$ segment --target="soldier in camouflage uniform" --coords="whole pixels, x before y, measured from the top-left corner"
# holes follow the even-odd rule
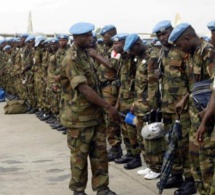
[[[211,141],[211,136],[213,128],[214,123],[213,122],[207,125],[206,126],[207,132],[203,136],[199,137],[197,142],[196,138],[197,134],[197,130],[200,124],[201,120],[202,114],[195,105],[194,99],[187,93],[176,106],[177,112],[181,111],[189,101],[189,113],[191,121],[191,126],[189,134],[189,145],[190,161],[192,169],[191,168],[192,172],[198,191],[201,195],[212,194],[210,189],[212,184],[214,172],[215,143],[214,141]],[[209,79],[214,77],[215,59],[215,50],[213,46],[205,41],[201,40],[197,35],[195,31],[191,25],[187,23],[183,23],[175,27],[170,36],[169,41],[176,44],[182,51],[186,53],[191,54],[188,60],[186,72],[188,80],[189,92],[192,88],[194,83],[197,82]]]
[[[94,29],[94,25],[87,23],[77,23],[70,28],[70,32],[74,38],[74,42],[71,48],[67,51],[67,55],[62,63],[61,76],[61,84],[62,90],[61,101],[60,118],[63,125],[68,128],[67,134],[68,138],[68,145],[71,151],[71,168],[72,176],[69,187],[74,193],[74,195],[87,195],[84,191],[86,187],[88,178],[88,157],[90,158],[92,173],[92,187],[94,191],[97,191],[97,195],[115,195],[115,193],[108,188],[109,179],[108,174],[108,161],[106,147],[106,135],[104,117],[102,108],[105,108],[110,117],[118,117],[116,109],[99,96],[100,93],[98,79],[95,70],[93,59],[88,54],[86,49],[89,47],[92,41],[92,30]]]
[[[161,174],[159,174],[162,163],[163,154],[165,150],[163,138],[160,138],[153,140],[142,139],[141,132],[142,128],[145,124],[144,118],[145,118],[150,109],[148,101],[148,64],[152,63],[156,63],[156,59],[153,61],[150,56],[153,51],[152,47],[145,45],[137,34],[131,34],[126,38],[126,42],[124,50],[128,51],[137,57],[137,67],[135,79],[135,94],[134,103],[131,109],[137,117],[136,138],[142,152],[144,160],[149,168],[142,170],[138,171],[138,174],[145,174],[144,179],[155,179]],[[156,99],[156,96],[150,98]],[[137,148],[136,151],[137,154]]]
[[[26,89],[27,91],[27,95],[28,111],[27,109],[28,113],[31,109],[36,108],[37,104],[36,97],[35,99],[34,82],[34,77],[33,60],[35,52],[34,48],[35,42],[34,43],[35,37],[34,35],[30,35],[25,39],[26,46],[22,60],[22,75],[24,76]]]
[[[42,87],[43,83],[41,82],[42,78],[41,79],[42,73],[42,60],[44,49],[44,47],[42,43],[44,42],[46,38],[43,36],[37,36],[35,40],[35,54],[33,59],[34,79],[34,86],[35,94],[37,101],[37,108],[33,108],[29,113],[34,113],[38,111],[41,107],[42,101]]]
[[[170,21],[166,20],[165,21],[161,21],[154,27],[153,31],[163,46],[160,52],[159,60],[160,66],[159,64],[162,81],[161,86],[162,102],[161,109],[163,117],[164,125],[164,129],[167,133],[171,128],[176,119],[180,119],[180,121],[182,132],[182,139],[178,143],[178,148],[175,156],[172,170],[171,175],[168,180],[165,188],[180,187],[175,192],[176,195],[188,195],[196,192],[196,189],[193,177],[191,173],[190,163],[188,149],[189,151],[189,137],[190,123],[189,116],[187,110],[187,106],[179,113],[176,114],[175,110],[175,106],[178,101],[188,92],[188,87],[187,85],[188,79],[185,74],[186,68],[186,55],[176,47],[168,43],[168,39],[173,29]],[[182,174],[183,174],[185,178],[184,182],[183,180]]]
[[[98,75],[102,93],[103,98],[107,101],[113,106],[115,106],[117,101],[119,85],[119,80],[117,77],[117,63],[119,56],[113,50],[113,42],[111,39],[116,33],[116,27],[113,25],[106,25],[101,29],[100,33],[103,37],[104,41],[104,43],[103,47],[98,47],[99,51],[97,52],[103,57],[101,60],[101,57],[97,58],[96,60],[100,63],[97,69],[97,73]],[[111,161],[122,156],[121,141],[121,137],[120,124],[113,121],[106,114],[107,132],[107,139],[111,147],[108,151],[108,160]]]

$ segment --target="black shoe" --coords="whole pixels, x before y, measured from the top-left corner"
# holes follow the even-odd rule
[[[183,181],[183,179],[182,175],[178,174],[180,175],[174,175],[176,174],[172,175],[168,178],[166,185],[165,184],[164,189],[174,188],[178,188],[182,185]],[[158,189],[160,186],[160,182],[158,182],[157,185]]]
[[[98,195],[116,195],[116,193],[111,190],[107,187],[108,188],[104,188],[104,189],[98,191],[97,194]]]
[[[118,164],[122,164],[127,163],[131,160],[132,160],[132,156],[133,157],[129,151],[128,153],[124,155],[120,158],[118,158],[114,159],[114,162]]]
[[[111,147],[111,150],[109,150],[108,157],[108,161],[111,162],[109,161],[114,161],[116,159],[121,158],[122,154],[122,150],[120,145],[115,146]]]
[[[65,135],[67,134],[67,130],[66,130],[61,133]]]
[[[140,155],[135,155],[137,156],[133,156],[132,159],[133,160],[131,160],[126,164],[124,166],[125,169],[134,169],[142,166],[142,164],[141,160]]]
[[[62,126],[62,125],[58,123],[59,124],[57,124],[53,126],[52,127],[51,125],[52,129],[57,129],[64,126]]]
[[[56,129],[59,131],[63,131],[67,130],[67,128],[63,126],[60,127]]]
[[[31,110],[26,113],[30,114],[33,114],[38,111],[36,108],[32,108]]]
[[[83,191],[79,191],[81,192],[77,191],[74,191],[73,195],[88,195]]]
[[[51,116],[50,114],[46,114],[41,118],[40,119],[41,121],[45,121],[49,119]]]
[[[175,191],[174,194],[175,195],[191,195],[196,193],[197,191],[195,184],[195,182],[193,181],[184,181],[180,187],[180,188]]]

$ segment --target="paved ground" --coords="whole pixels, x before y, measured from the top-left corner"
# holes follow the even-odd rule
[[[63,135],[59,132],[50,128],[45,122],[41,122],[35,115],[26,114],[18,115],[4,115],[4,108],[5,103],[0,103],[0,135],[1,139],[0,144],[0,195],[68,195],[73,194],[68,188],[70,176],[69,158],[70,158],[69,150],[66,143],[66,135]],[[127,170],[123,169],[123,165],[118,165],[113,162],[109,164],[110,180],[110,187],[119,195],[154,195],[159,194],[155,184],[160,180],[147,181],[142,176],[138,176],[136,173],[138,169],[132,170]],[[89,173],[89,179],[86,191],[87,195],[92,195],[97,194],[91,190],[91,176]],[[163,195],[172,195],[175,189],[163,191]]]

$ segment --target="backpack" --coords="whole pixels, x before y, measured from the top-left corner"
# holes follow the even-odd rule
[[[211,85],[213,81],[213,79],[208,79],[210,80],[205,80],[198,82],[194,83],[193,88],[191,90],[191,97],[192,97],[194,101],[193,101],[195,106],[199,111],[200,112],[204,110],[206,108],[211,96],[212,92]]]
[[[13,100],[11,101],[7,101],[6,105],[4,107],[5,114],[21,114],[26,113],[27,107],[26,102],[25,104],[25,100]]]

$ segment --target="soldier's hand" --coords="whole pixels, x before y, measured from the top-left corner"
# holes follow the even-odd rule
[[[160,70],[161,69],[158,69],[154,70],[154,77],[158,79],[162,77],[163,75]]]
[[[119,115],[118,110],[114,107],[110,105],[110,106],[107,107],[106,110],[109,116],[115,121],[119,121]]]
[[[204,132],[205,134],[206,129],[204,125],[202,124],[201,123],[198,129],[196,134],[196,138],[197,142],[202,143],[204,142],[203,137]]]
[[[95,49],[89,48],[91,49],[87,49],[87,51],[91,57],[96,57],[97,55],[97,51]]]
[[[175,110],[177,114],[181,114],[183,109],[184,109],[185,105],[185,101],[186,100],[182,99],[178,102],[177,103],[175,107]]]

